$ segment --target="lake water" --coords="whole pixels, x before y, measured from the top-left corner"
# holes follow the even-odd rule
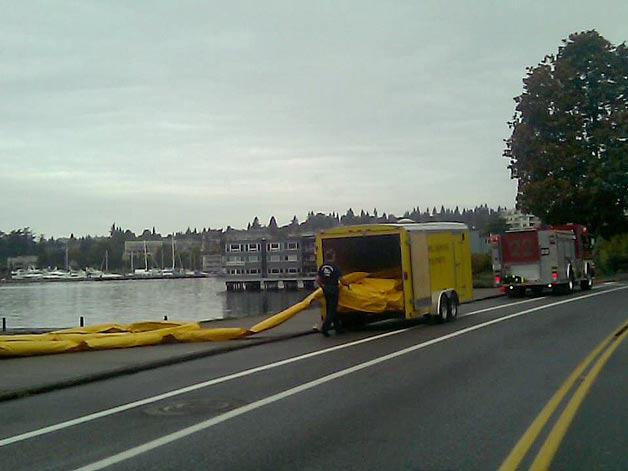
[[[84,316],[86,325],[112,322],[127,323],[143,320],[162,320],[166,314],[169,320],[204,320],[242,317],[275,313],[303,299],[309,292],[303,291],[227,292],[223,280],[216,278],[200,278],[195,279],[146,280],[136,281],[63,282],[12,284],[0,285],[0,317],[6,317],[7,328],[58,328],[78,326],[80,316]]]

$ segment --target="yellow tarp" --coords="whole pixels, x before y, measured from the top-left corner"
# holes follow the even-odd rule
[[[311,306],[313,302],[322,298],[323,294],[321,289],[317,289],[302,301],[260,322],[248,329],[242,328],[202,328],[199,323],[161,322],[141,322],[129,324],[104,324],[79,328],[65,329],[43,334],[13,335],[0,335],[0,357],[14,357],[80,351],[125,348],[175,342],[195,342],[232,340],[241,339],[274,328]],[[403,307],[403,295],[400,279],[368,278],[368,273],[356,272],[348,275],[343,278],[351,287],[341,286],[339,300],[339,312],[354,311],[369,313],[380,313],[390,311],[401,311]]]

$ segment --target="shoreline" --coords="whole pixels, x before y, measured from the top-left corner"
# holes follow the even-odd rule
[[[192,275],[176,275],[168,276],[160,275],[138,276],[123,275],[112,277],[95,277],[73,278],[29,279],[16,279],[6,278],[0,279],[0,284],[22,284],[45,283],[51,283],[68,282],[72,283],[79,282],[125,281],[152,280],[185,279],[214,278],[222,278],[218,275],[206,274],[196,274]]]

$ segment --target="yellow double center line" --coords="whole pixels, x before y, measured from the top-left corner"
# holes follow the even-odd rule
[[[582,379],[581,383],[572,396],[541,447],[530,468],[535,471],[548,469],[577,411],[600,372],[618,346],[625,338],[628,333],[628,322],[626,322],[601,342],[575,369],[541,411],[515,446],[500,467],[499,471],[512,471],[517,469],[552,416],[577,381]],[[584,378],[581,377],[585,371],[596,358],[598,359],[588,372]]]

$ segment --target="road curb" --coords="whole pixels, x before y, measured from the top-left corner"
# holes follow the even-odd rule
[[[288,334],[266,339],[254,339],[250,344],[228,345],[208,351],[195,352],[173,358],[162,359],[103,372],[72,379],[44,385],[31,387],[4,393],[0,392],[0,402],[4,402],[30,396],[95,382],[116,377],[133,374],[144,371],[185,362],[197,359],[209,357],[228,352],[250,348],[261,345],[268,344],[317,333],[318,331],[311,329],[311,330]]]
[[[266,339],[252,339],[250,344],[227,345],[207,351],[195,352],[171,358],[156,360],[117,369],[44,385],[31,387],[4,393],[0,392],[0,402],[4,402],[30,396],[72,387],[82,385],[116,377],[133,374],[140,372],[194,360],[213,356],[233,351],[245,349],[317,333],[317,330],[311,329],[309,330],[288,334]],[[466,304],[503,297],[503,293],[461,303]]]

